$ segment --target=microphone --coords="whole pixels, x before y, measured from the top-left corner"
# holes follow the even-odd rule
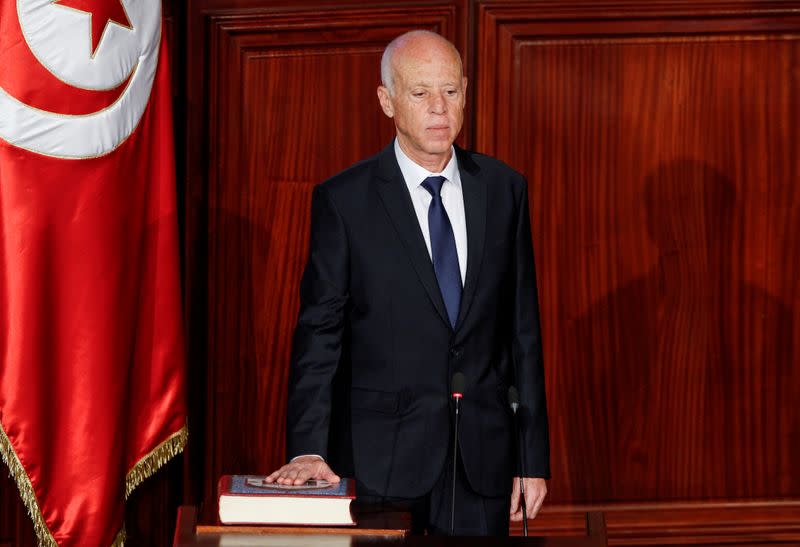
[[[453,374],[451,385],[451,396],[454,401],[454,425],[454,436],[453,453],[451,511],[450,536],[454,535],[455,496],[456,483],[458,440],[458,425],[460,405],[460,401],[463,396],[466,382],[465,376],[460,371]]]
[[[516,437],[518,449],[518,453],[520,474],[519,478],[520,498],[520,503],[522,507],[523,515],[523,528],[524,536],[528,537],[528,524],[524,485],[523,477],[525,476],[524,469],[523,447],[520,436],[519,422],[517,412],[519,408],[519,395],[518,391],[514,386],[510,386],[508,390],[508,400],[514,416],[514,428],[516,433]]]

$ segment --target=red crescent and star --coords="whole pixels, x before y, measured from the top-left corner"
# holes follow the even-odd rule
[[[90,13],[91,25],[91,34],[92,50],[91,55],[94,56],[96,52],[106,27],[112,22],[124,27],[132,30],[133,25],[131,23],[120,0],[53,0],[53,4],[81,11]]]

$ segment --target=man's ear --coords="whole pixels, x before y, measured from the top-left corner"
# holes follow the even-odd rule
[[[386,116],[393,119],[394,114],[393,107],[389,91],[385,86],[382,85],[377,88],[377,93],[380,104],[383,111]]]

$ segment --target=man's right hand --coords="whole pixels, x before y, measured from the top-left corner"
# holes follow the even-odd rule
[[[269,483],[276,482],[279,484],[292,485],[301,485],[310,479],[326,480],[332,483],[336,483],[340,482],[340,477],[334,473],[324,460],[318,456],[301,456],[296,458],[268,476],[265,481]]]

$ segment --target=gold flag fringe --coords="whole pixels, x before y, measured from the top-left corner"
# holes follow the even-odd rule
[[[38,542],[41,547],[57,547],[57,544],[49,530],[43,518],[30,480],[10,442],[4,429],[0,423],[0,454],[17,486],[22,500],[33,523]]]
[[[11,476],[16,482],[20,495],[34,526],[34,530],[40,547],[58,547],[58,546],[43,518],[30,480],[10,442],[4,429],[0,423],[0,455],[7,466]],[[126,475],[125,483],[126,489],[125,496],[126,500],[135,488],[143,481],[152,475],[163,465],[173,457],[182,452],[188,439],[188,429],[185,424],[180,430],[174,433],[136,463]],[[110,547],[124,547],[126,536],[124,523]]]
[[[135,488],[144,480],[152,475],[162,466],[172,458],[184,450],[188,437],[188,428],[185,424],[181,429],[171,435],[164,441],[137,462],[126,475],[126,487],[125,498],[127,499]]]
[[[123,523],[123,526],[118,533],[110,547],[124,547],[125,542],[126,538],[126,533],[125,528]]]

